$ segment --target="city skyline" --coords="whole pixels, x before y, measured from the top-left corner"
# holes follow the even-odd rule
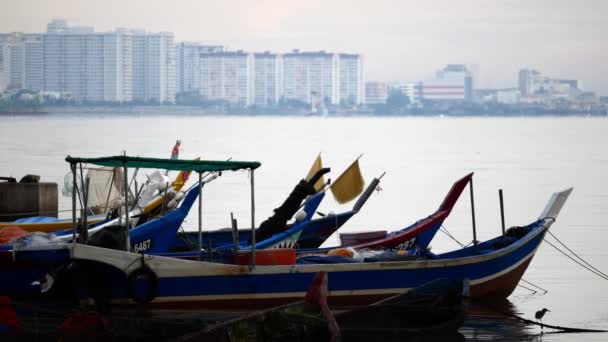
[[[601,14],[608,6],[598,0],[575,6],[566,1],[506,2],[470,1],[459,2],[457,6],[445,1],[434,1],[429,4],[387,1],[353,5],[348,2],[338,1],[325,4],[315,1],[300,3],[269,1],[256,2],[228,1],[222,3],[183,1],[172,7],[160,2],[131,1],[126,3],[112,1],[101,3],[86,1],[56,1],[49,3],[27,0],[5,5],[0,17],[0,32],[22,31],[27,32],[42,32],[50,19],[61,16],[78,25],[94,26],[97,31],[109,31],[116,27],[141,28],[151,32],[169,31],[175,33],[175,41],[202,41],[250,51],[288,52],[297,48],[310,51],[325,50],[360,53],[366,57],[365,78],[369,80],[392,81],[412,81],[431,78],[438,66],[456,62],[479,65],[478,87],[483,88],[517,87],[517,71],[523,68],[540,69],[557,77],[580,80],[584,89],[608,94],[608,85],[602,78],[608,71],[608,66],[602,63],[608,56],[602,36],[604,24]]]

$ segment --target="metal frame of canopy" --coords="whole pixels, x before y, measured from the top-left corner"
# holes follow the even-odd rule
[[[180,171],[194,171],[198,173],[199,198],[198,215],[199,213],[198,228],[199,237],[198,241],[199,259],[202,248],[202,187],[203,183],[202,172],[211,172],[234,171],[246,169],[250,171],[251,203],[251,207],[252,247],[251,267],[255,266],[255,203],[254,180],[254,170],[261,166],[261,162],[234,161],[192,160],[167,159],[138,157],[124,155],[94,158],[82,158],[67,156],[65,160],[69,163],[73,176],[74,185],[72,190],[73,228],[73,241],[76,241],[77,220],[76,219],[76,185],[77,181],[76,174],[76,166],[83,163],[110,167],[122,167],[124,171],[124,178],[125,184],[128,184],[128,168],[150,168]],[[128,252],[130,250],[129,231],[129,227],[128,186],[125,185],[125,212],[126,246]],[[86,213],[84,213],[82,231],[86,230],[87,226]],[[84,234],[78,236],[86,236],[86,231]]]

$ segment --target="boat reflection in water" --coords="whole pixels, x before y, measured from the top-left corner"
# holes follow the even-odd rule
[[[466,318],[464,324],[459,331],[463,334],[467,341],[540,341],[541,337],[534,328],[518,320],[515,316],[523,316],[512,303],[507,300],[487,303],[479,302],[474,302],[469,304]]]

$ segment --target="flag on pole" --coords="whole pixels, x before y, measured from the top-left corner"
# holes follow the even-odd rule
[[[315,174],[318,171],[323,167],[320,152],[318,155],[305,178],[307,181],[311,179]],[[316,191],[320,191],[322,189],[325,182],[323,175],[314,185],[314,187]]]
[[[169,159],[178,159],[179,155],[179,150],[181,143],[181,141],[179,140],[177,140],[174,146],[171,154],[171,158]]]
[[[332,194],[338,203],[343,204],[355,199],[363,190],[365,183],[360,170],[359,164],[357,159],[336,179],[330,187]]]

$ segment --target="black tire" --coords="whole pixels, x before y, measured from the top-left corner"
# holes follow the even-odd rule
[[[157,296],[158,292],[158,277],[152,269],[146,265],[143,265],[130,273],[127,279],[128,291],[128,296],[137,303],[141,304],[145,304],[150,302]],[[141,282],[139,281],[144,281],[148,283],[148,289],[147,293],[143,294],[138,294],[136,291],[137,282]]]

